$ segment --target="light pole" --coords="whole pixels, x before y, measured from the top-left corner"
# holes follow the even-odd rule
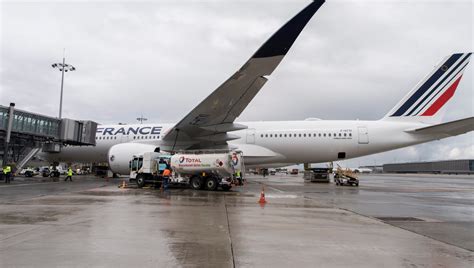
[[[62,63],[56,63],[52,64],[53,69],[54,68],[58,68],[62,73],[61,82],[60,100],[59,115],[59,119],[63,118],[62,117],[62,108],[63,94],[64,76],[64,72],[73,71],[74,71],[77,69],[71,65],[67,64],[65,64],[65,57],[63,54],[63,59]]]
[[[148,119],[143,117],[143,115],[140,116],[142,117],[138,117],[137,120],[138,121],[140,122],[141,125],[143,122],[143,121],[147,121]]]

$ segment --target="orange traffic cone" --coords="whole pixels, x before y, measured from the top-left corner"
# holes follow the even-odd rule
[[[263,204],[267,203],[266,202],[265,197],[264,188],[262,185],[262,189],[259,201],[258,202],[258,203]]]
[[[127,182],[123,181],[121,187],[119,187],[123,189],[126,188],[126,183]]]

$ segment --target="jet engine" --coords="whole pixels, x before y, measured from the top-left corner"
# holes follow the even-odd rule
[[[134,155],[138,155],[147,152],[152,152],[160,150],[156,145],[135,143],[121,143],[123,144],[118,144],[111,147],[108,152],[108,160],[109,166],[112,172],[117,173],[123,175],[129,174],[130,170],[129,169],[129,163],[132,159]]]

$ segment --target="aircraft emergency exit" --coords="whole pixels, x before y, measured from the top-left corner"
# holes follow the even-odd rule
[[[357,157],[386,151],[466,133],[474,129],[474,117],[445,123],[441,123],[441,111],[454,94],[468,63],[472,53],[458,53],[447,56],[424,78],[382,119],[371,121],[356,120],[352,121],[311,119],[300,121],[234,122],[259,91],[287,53],[307,23],[325,1],[314,1],[301,11],[268,39],[242,67],[176,124],[102,125],[96,131],[97,146],[93,147],[67,147],[57,154],[44,154],[49,160],[65,162],[72,161],[97,162],[108,162],[113,172],[124,174],[128,173],[130,159],[135,155],[158,150],[172,152],[180,150],[227,149],[231,148],[242,150],[247,167],[259,167],[282,166],[298,163],[318,163]]]

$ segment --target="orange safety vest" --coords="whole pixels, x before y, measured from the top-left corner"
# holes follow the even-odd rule
[[[171,174],[171,170],[169,169],[164,169],[163,174],[164,177],[169,177]]]

